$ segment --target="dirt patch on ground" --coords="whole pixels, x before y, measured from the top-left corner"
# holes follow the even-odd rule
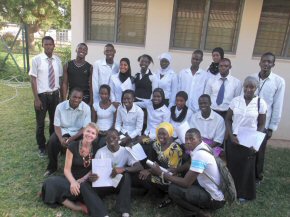
[[[290,141],[288,140],[281,140],[275,139],[271,139],[268,141],[268,145],[271,147],[276,148],[286,148],[290,149]]]

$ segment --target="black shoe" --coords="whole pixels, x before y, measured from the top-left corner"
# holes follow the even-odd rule
[[[43,158],[47,156],[47,153],[45,149],[40,149],[38,153],[38,156],[41,158]]]
[[[43,176],[46,177],[53,175],[56,171],[57,170],[46,170],[46,171]]]

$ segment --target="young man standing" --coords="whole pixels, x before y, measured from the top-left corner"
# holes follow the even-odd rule
[[[198,104],[198,100],[199,96],[203,94],[208,78],[208,73],[199,67],[199,66],[203,59],[203,52],[200,50],[195,50],[192,55],[191,60],[191,67],[186,69],[183,69],[178,75],[178,91],[185,91],[188,95],[188,99],[187,104],[190,109],[195,113],[199,110]]]
[[[59,92],[60,85],[59,78],[63,74],[61,61],[58,57],[53,54],[54,48],[55,46],[53,38],[49,36],[45,36],[42,40],[42,46],[45,52],[36,56],[32,60],[32,66],[29,73],[31,80],[31,84],[34,97],[34,105],[36,116],[36,138],[39,150],[39,156],[43,158],[46,154],[46,139],[44,134],[45,118],[47,111],[49,115],[49,132],[51,136],[54,131],[54,127],[53,124],[55,108],[59,102],[60,93]]]
[[[62,101],[65,101],[69,95],[70,95],[72,90],[77,87],[82,89],[83,93],[83,101],[91,106],[93,101],[92,92],[92,74],[93,70],[92,65],[85,60],[85,58],[88,52],[88,48],[86,44],[85,43],[81,43],[77,45],[76,52],[77,54],[76,59],[70,61],[64,65],[63,75],[62,92]]]
[[[225,202],[223,193],[218,188],[207,176],[211,177],[216,183],[220,184],[220,174],[214,156],[203,149],[209,150],[208,146],[202,142],[200,133],[196,128],[191,128],[186,132],[185,139],[185,149],[190,152],[191,162],[186,169],[189,171],[187,171],[184,177],[173,176],[167,173],[162,172],[158,165],[153,166],[151,169],[151,173],[158,175],[163,179],[170,181],[172,183],[169,187],[169,191],[168,192],[171,199],[181,208],[184,213],[183,216],[187,216],[210,217],[210,211],[218,209],[224,206]],[[178,169],[177,172],[183,172]],[[185,169],[183,166],[179,168]]]
[[[229,108],[230,103],[233,98],[238,96],[241,94],[242,88],[242,84],[240,80],[234,77],[230,74],[231,65],[231,61],[227,58],[225,58],[220,61],[219,66],[219,74],[209,79],[205,88],[205,94],[208,94],[211,98],[212,103],[211,108],[219,114],[225,119],[226,113]]]
[[[101,59],[96,61],[93,65],[92,85],[93,91],[93,103],[98,102],[99,100],[99,87],[103,84],[108,84],[109,86],[110,75],[118,73],[119,69],[119,64],[114,61],[114,58],[116,51],[113,45],[111,44],[106,44],[104,48],[104,51],[105,59]]]
[[[272,72],[272,69],[275,65],[275,56],[272,52],[267,52],[262,55],[259,64],[260,68],[260,72],[253,75],[259,82],[259,86],[257,89],[256,95],[265,100],[267,104],[266,124],[265,127],[266,137],[261,146],[257,154],[256,161],[256,181],[259,183],[263,178],[263,170],[265,153],[267,141],[272,137],[272,132],[277,130],[281,118],[282,112],[283,104],[285,89],[285,80],[278,75]]]

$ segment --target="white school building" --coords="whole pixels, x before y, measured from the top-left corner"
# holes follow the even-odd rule
[[[117,51],[115,58],[117,60],[127,56],[131,62],[132,72],[136,73],[139,69],[137,58],[144,53],[151,55],[154,60],[154,65],[149,66],[154,72],[159,66],[158,56],[164,52],[170,52],[173,57],[172,66],[176,72],[191,66],[191,54],[196,49],[204,50],[204,57],[201,67],[206,70],[211,62],[211,49],[219,46],[225,49],[225,57],[231,59],[232,63],[231,73],[236,77],[242,80],[247,76],[259,71],[259,61],[262,53],[270,51],[276,55],[276,62],[273,71],[285,79],[286,85],[282,118],[278,129],[274,134],[273,139],[290,140],[289,128],[290,124],[290,100],[289,82],[290,78],[290,0],[284,0],[153,0],[72,0],[72,57],[75,58],[75,48],[78,43],[83,42],[87,43],[89,50],[86,60],[93,64],[97,59],[104,58],[103,51],[105,43],[113,43]]]

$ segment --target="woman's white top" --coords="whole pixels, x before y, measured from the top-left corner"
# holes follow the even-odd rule
[[[182,124],[187,121],[188,123],[191,118],[193,114],[192,110],[189,108],[188,107],[187,113],[183,121],[181,122],[176,122],[173,120],[172,119],[170,114],[170,123],[173,125],[174,129],[174,135],[172,136],[177,137],[177,135],[175,129]],[[178,110],[176,107],[175,110],[176,117],[178,117],[182,111],[183,110]]]
[[[119,78],[119,73],[115,74],[112,75],[109,82],[109,85],[111,89],[111,101],[113,102],[117,102],[121,103],[122,92],[128,89],[134,90],[134,87],[130,78],[129,78],[125,81],[122,83]]]
[[[93,108],[94,108],[97,114],[97,121],[96,123],[100,131],[106,131],[113,127],[114,121],[114,114],[116,110],[116,109],[112,104],[106,109],[101,108],[99,104],[99,102],[93,104]]]
[[[139,135],[141,135],[142,127],[143,129],[144,114],[143,110],[138,106],[133,103],[132,109],[127,112],[127,109],[122,105],[119,106],[117,110],[117,115],[116,119],[115,128],[116,130],[125,134],[127,133],[130,137],[130,138],[134,138]]]
[[[266,114],[267,110],[267,106],[266,102],[262,99],[260,97],[260,101],[259,112],[258,109],[258,97],[254,97],[247,106],[245,101],[244,96],[238,96],[233,99],[230,104],[230,108],[233,112],[233,114],[232,121],[233,119],[232,128],[233,134],[238,134],[238,131],[239,127],[245,127],[249,129],[252,129],[257,130],[258,119],[257,121],[257,119],[259,114]]]

